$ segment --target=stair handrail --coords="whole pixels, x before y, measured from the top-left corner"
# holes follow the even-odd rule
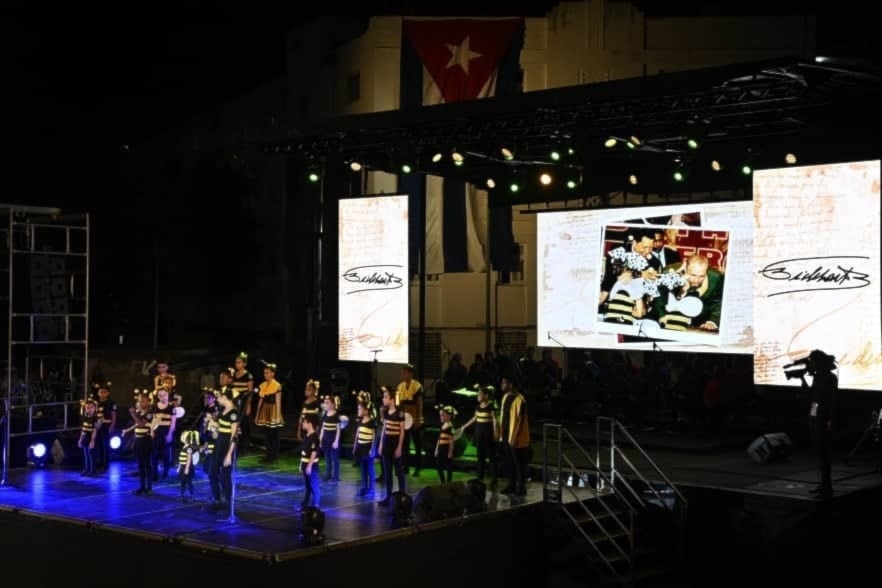
[[[685,497],[655,462],[637,442],[619,421],[611,417],[602,417],[597,417],[598,422],[609,422],[611,431],[618,429],[619,432],[624,435],[633,448],[637,450],[643,458],[671,489],[676,494],[683,509],[688,508],[688,502]],[[619,449],[618,452],[628,463],[631,468],[639,475],[639,471],[629,461]],[[611,437],[611,453],[617,450],[617,445]],[[601,440],[598,435],[597,443],[599,456]]]

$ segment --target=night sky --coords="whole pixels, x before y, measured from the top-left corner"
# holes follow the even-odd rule
[[[6,19],[3,36],[7,82],[6,167],[7,190],[3,202],[42,205],[57,205],[69,210],[89,210],[93,215],[94,284],[93,321],[105,322],[119,315],[144,314],[147,297],[133,302],[123,291],[152,289],[152,261],[143,259],[151,250],[146,244],[157,229],[190,235],[174,243],[177,250],[204,247],[223,230],[224,219],[237,216],[238,194],[218,195],[215,205],[227,210],[203,219],[204,230],[193,230],[190,218],[206,204],[170,192],[165,199],[145,203],[136,191],[120,190],[120,157],[157,129],[172,128],[197,114],[210,110],[285,71],[285,32],[313,16],[296,12],[293,2],[283,10],[162,15],[144,21],[132,15],[77,14],[79,24],[71,25],[62,18],[49,26],[39,14]],[[878,58],[879,46],[873,18],[852,18],[852,11],[819,15],[819,54]],[[737,3],[677,2],[677,14],[759,13],[767,3]],[[467,13],[466,3],[445,4],[444,12],[413,9],[414,2],[381,2],[372,13],[450,15]],[[171,270],[178,274],[196,269],[211,278],[220,263],[195,269],[190,260]],[[230,183],[224,173],[206,169],[202,177],[208,185]],[[636,2],[652,14],[661,14],[658,9],[673,3]],[[552,3],[532,3],[527,15],[542,15]],[[365,20],[365,14],[349,14],[353,21]],[[789,14],[794,3],[777,10]],[[849,3],[836,2],[837,10]],[[132,234],[144,237],[131,241]]]

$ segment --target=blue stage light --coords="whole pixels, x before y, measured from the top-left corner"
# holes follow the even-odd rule
[[[27,452],[27,459],[28,465],[41,468],[45,466],[48,458],[48,450],[46,444],[39,442],[29,446]]]
[[[38,443],[31,446],[31,449],[35,458],[39,459],[45,457],[47,450],[46,446],[42,443]]]
[[[109,442],[111,450],[119,450],[122,445],[122,439],[119,435],[115,435],[110,438]]]

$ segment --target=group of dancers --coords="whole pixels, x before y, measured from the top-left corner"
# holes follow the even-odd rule
[[[176,379],[165,362],[158,364],[153,389],[135,390],[135,403],[129,410],[130,424],[120,432],[133,435],[133,450],[138,466],[139,486],[134,495],[151,495],[154,481],[167,479],[173,465],[173,449],[178,446],[176,465],[182,501],[194,501],[193,480],[199,466],[208,476],[212,501],[204,508],[226,519],[232,515],[233,473],[238,451],[250,434],[250,424],[264,429],[266,454],[261,461],[271,464],[280,458],[279,433],[285,424],[282,412],[283,385],[276,379],[276,364],[263,362],[263,381],[255,390],[253,377],[247,369],[248,354],[242,352],[235,358],[234,367],[220,371],[217,388],[204,389],[202,413],[179,433],[178,426],[186,414],[175,391]],[[352,439],[352,456],[361,478],[357,496],[373,496],[376,482],[375,465],[379,461],[385,494],[378,504],[388,506],[393,496],[393,481],[397,482],[397,491],[406,492],[406,471],[411,441],[414,446],[414,475],[419,475],[423,424],[423,388],[413,377],[413,366],[402,368],[402,381],[395,390],[381,386],[379,411],[372,394],[365,391],[355,393],[356,406]],[[334,483],[340,481],[340,457],[349,417],[341,413],[341,398],[333,395],[319,396],[320,383],[311,379],[306,382],[296,435],[300,443],[299,468],[305,484],[301,508],[320,506],[321,482]],[[497,446],[511,441],[513,423],[503,415],[498,416],[492,387],[479,387],[474,415],[458,430],[454,423],[458,410],[448,405],[438,407],[440,426],[433,456],[441,483],[452,481],[455,442],[464,431],[474,426],[474,440],[478,452],[477,477],[483,481],[488,470],[491,476],[491,490],[495,490],[499,471]],[[83,475],[91,476],[108,465],[110,437],[117,431],[118,410],[110,395],[111,382],[100,382],[95,385],[98,394],[83,403],[80,443],[84,457]],[[523,483],[514,479],[503,492],[523,494]]]

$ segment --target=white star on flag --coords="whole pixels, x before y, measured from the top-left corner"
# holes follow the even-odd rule
[[[467,35],[460,45],[446,44],[447,48],[452,54],[450,60],[446,66],[448,69],[458,64],[468,76],[469,72],[469,62],[474,59],[481,57],[483,55],[472,51],[469,45],[470,39]]]

